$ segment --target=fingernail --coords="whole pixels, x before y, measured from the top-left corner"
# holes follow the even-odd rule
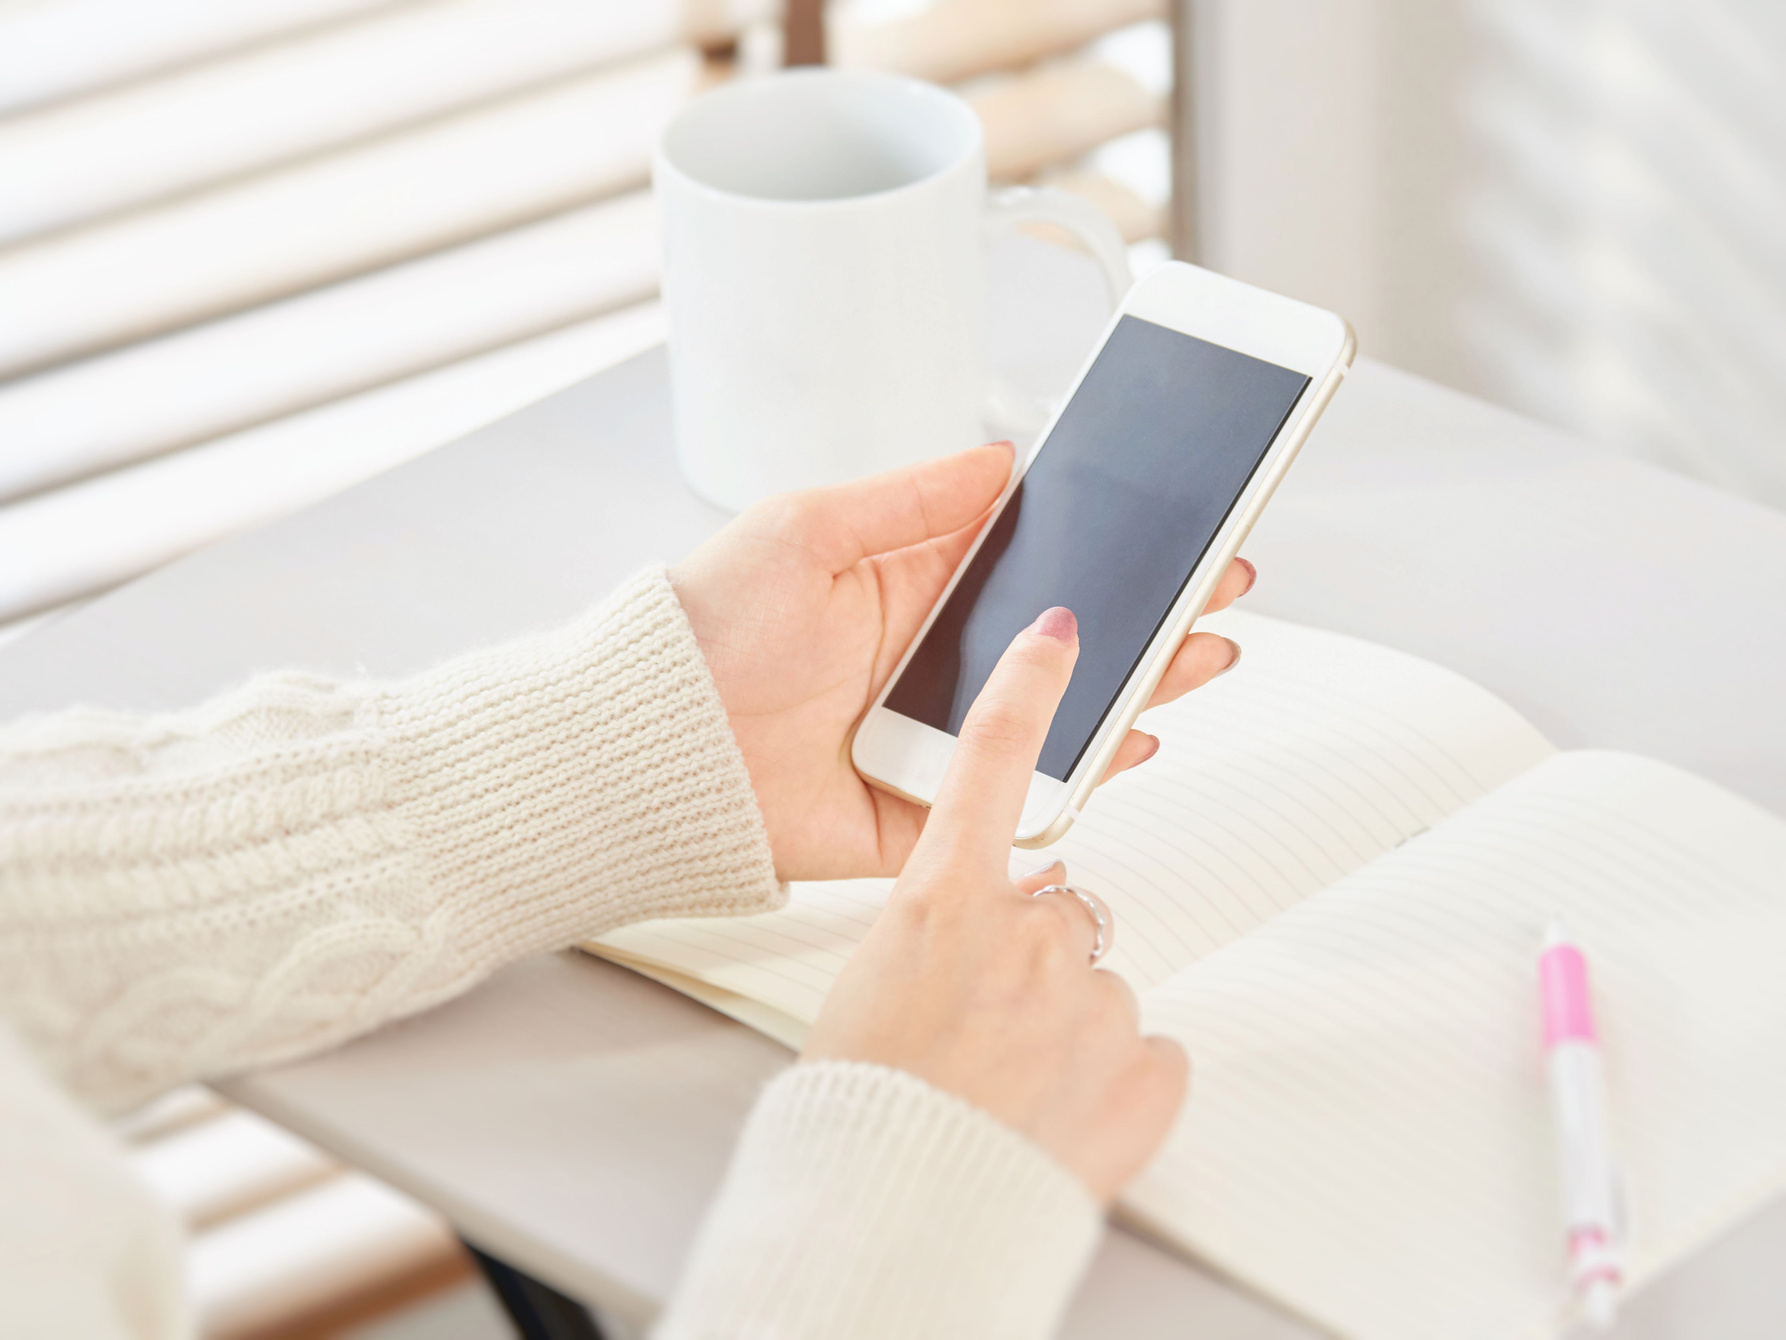
[[[1250,592],[1257,580],[1258,570],[1252,562],[1244,557],[1240,557],[1235,560],[1244,568],[1248,575],[1248,582],[1239,595],[1243,596]]]
[[[1026,879],[1033,878],[1044,874],[1062,866],[1063,862],[1056,857],[1033,869],[1024,872],[1019,878]]]
[[[1159,737],[1149,736],[1150,746],[1147,751],[1137,762],[1143,763],[1149,760],[1157,754],[1161,746],[1161,741]]]
[[[1227,665],[1213,677],[1219,677],[1232,671],[1240,662],[1242,654],[1242,649],[1238,643],[1229,638],[1225,638],[1232,650],[1232,656]]]
[[[1075,615],[1068,608],[1056,606],[1044,611],[1031,626],[1029,631],[1069,644],[1076,638],[1077,624]]]

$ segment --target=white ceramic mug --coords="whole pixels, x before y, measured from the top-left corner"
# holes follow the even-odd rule
[[[1046,220],[1081,237],[1103,268],[1115,304],[1131,283],[1125,251],[1113,224],[1091,203],[1059,191],[1019,189],[988,197],[983,131],[967,103],[935,85],[878,73],[811,68],[728,85],[692,102],[669,127],[656,154],[655,182],[664,218],[664,291],[668,312],[675,429],[681,471],[697,493],[735,510],[774,492],[838,482],[970,446],[994,432],[1039,426],[1042,410],[989,378],[985,352],[985,249],[991,238],[1021,223]]]

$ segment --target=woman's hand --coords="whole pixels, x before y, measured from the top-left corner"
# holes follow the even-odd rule
[[[1011,446],[997,443],[858,482],[772,498],[744,513],[672,571],[671,579],[711,669],[745,760],[782,879],[818,879],[898,873],[924,825],[925,810],[865,784],[851,767],[850,732],[882,687],[1005,486],[1012,466]],[[1232,665],[1239,648],[1214,634],[1193,633],[1181,647],[1149,705],[1172,701]],[[1157,739],[1135,730],[1123,743],[1107,777],[1145,760],[1159,747]],[[1222,609],[1252,585],[1252,566],[1237,559],[1207,608]]]
[[[1014,640],[968,714],[942,792],[886,907],[839,976],[808,1039],[804,1057],[861,1060],[903,1069],[982,1108],[1043,1147],[1107,1204],[1158,1149],[1184,1097],[1189,1069],[1183,1051],[1170,1039],[1141,1037],[1135,995],[1118,976],[1089,964],[1096,931],[1089,911],[1075,899],[1031,892],[1066,878],[1060,865],[1012,883],[1005,867],[1033,768],[1078,652],[1073,615],[1055,608]]]

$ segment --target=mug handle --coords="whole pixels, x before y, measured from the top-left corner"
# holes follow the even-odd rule
[[[1089,200],[1058,189],[1043,187],[1013,187],[998,192],[987,200],[982,231],[988,245],[1026,223],[1043,222],[1064,227],[1083,241],[1102,271],[1113,309],[1120,304],[1133,282],[1125,244],[1110,218]],[[989,424],[1010,434],[1034,434],[1042,429],[1053,409],[1039,398],[1019,391],[996,373],[990,379],[985,410]]]

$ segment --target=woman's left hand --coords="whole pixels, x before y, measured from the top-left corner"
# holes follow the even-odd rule
[[[795,880],[898,874],[924,825],[926,810],[870,786],[854,771],[849,754],[850,733],[892,672],[1008,481],[1014,454],[1009,444],[993,444],[849,484],[778,496],[746,511],[672,570],[671,579],[718,687],[766,825],[780,878]],[[1235,644],[1212,633],[1192,633],[1183,643],[1148,705],[1171,701],[1227,669],[1239,654]],[[1251,587],[1255,573],[1246,560],[1234,561],[1207,609],[1220,610]],[[1150,758],[1158,739],[1132,730],[1105,778]]]

